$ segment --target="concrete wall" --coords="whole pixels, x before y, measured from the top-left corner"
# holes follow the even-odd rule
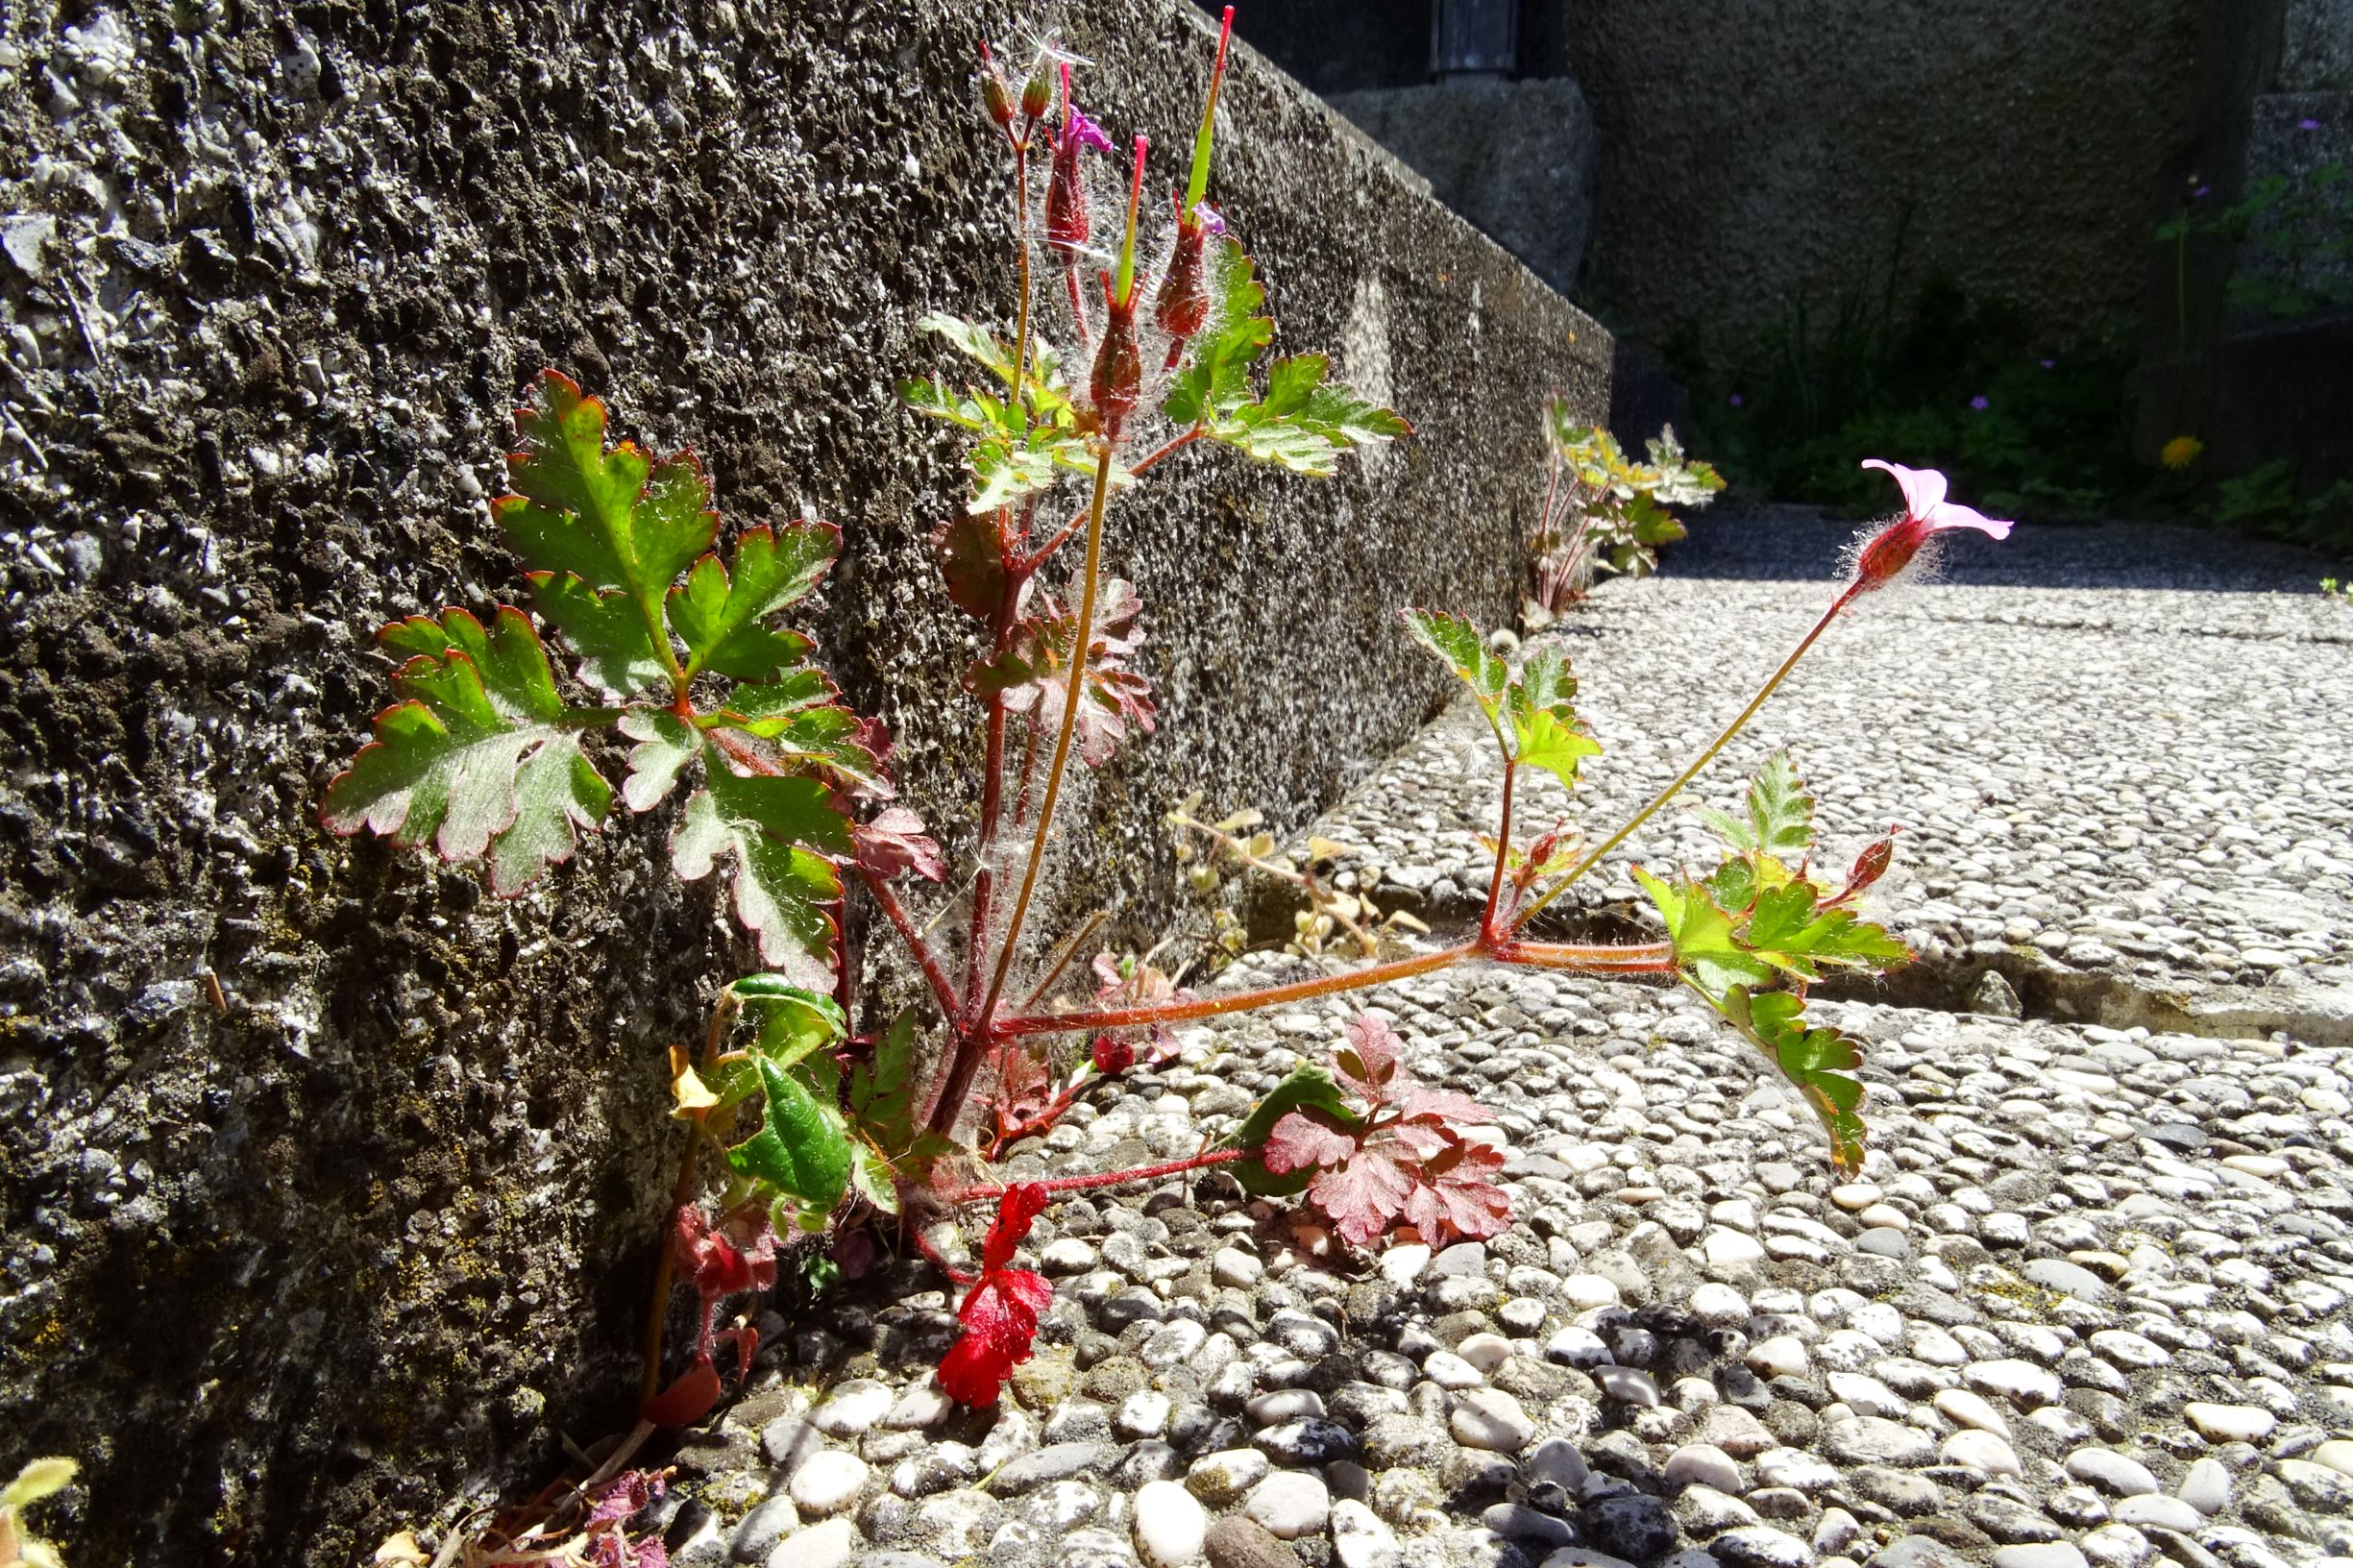
[[[970,41],[1001,9],[942,0],[462,4],[333,0],[275,12],[235,0],[33,1],[0,22],[0,566],[12,626],[0,666],[0,1470],[41,1451],[86,1464],[59,1527],[72,1562],[352,1561],[451,1485],[544,1475],[559,1430],[588,1438],[626,1419],[632,1345],[671,1156],[660,1050],[693,1027],[715,983],[752,965],[701,886],[680,891],[660,863],[666,819],[620,822],[537,893],[504,905],[409,855],[321,836],[318,792],[387,694],[373,624],[444,601],[482,606],[515,580],[482,511],[517,388],[550,362],[608,396],[623,432],[703,451],[734,525],[813,505],[847,529],[823,618],[828,655],[857,703],[892,722],[911,796],[953,840],[968,818],[974,726],[953,693],[967,628],[937,593],[921,539],[963,489],[950,440],[895,408],[892,381],[940,362],[911,320],[923,306],[1007,314],[999,166],[971,110]],[[1191,453],[1113,516],[1112,554],[1141,584],[1164,733],[1103,781],[1070,835],[1094,869],[1065,879],[1062,907],[1112,900],[1137,932],[1158,931],[1173,902],[1156,815],[1193,784],[1295,821],[1409,730],[1447,687],[1397,636],[1392,605],[1427,600],[1498,620],[1514,602],[1520,521],[1534,502],[1539,401],[1556,384],[1600,409],[1609,340],[1274,72],[1246,56],[1224,100],[1219,186],[1268,275],[1286,349],[1335,346],[1347,374],[1412,417],[1421,439],[1322,486]],[[1101,0],[1072,24],[1105,122],[1181,147],[1206,74],[1209,30],[1177,0]]]
[[[1906,276],[1942,267],[1974,296],[2015,298],[2053,338],[2138,310],[2166,151],[2184,135],[2195,39],[2194,0],[2049,5],[2040,0],[1830,0],[1824,4],[1690,5],[1668,0],[1533,0],[1565,40],[1565,58],[1592,103],[1603,147],[1598,233],[1586,293],[1620,330],[1654,344],[1692,342],[1713,362],[1737,361],[1787,300],[1809,299],[1819,316],[1844,288],[1860,288],[1885,261],[1900,215],[1912,208]]]

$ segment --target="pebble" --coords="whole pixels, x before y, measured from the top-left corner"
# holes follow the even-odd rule
[[[1272,1466],[1266,1456],[1255,1449],[1235,1449],[1210,1454],[1194,1461],[1188,1472],[1186,1487],[1196,1497],[1213,1506],[1221,1507],[1238,1501],[1267,1475]]]
[[[1966,1430],[1954,1433],[1944,1440],[1940,1452],[1945,1462],[1970,1467],[1993,1476],[2022,1476],[2023,1470],[2018,1457],[2008,1442],[1991,1431]]]
[[[1706,1442],[1683,1445],[1670,1456],[1661,1471],[1662,1479],[1671,1486],[1693,1484],[1704,1485],[1728,1494],[1738,1494],[1743,1488],[1740,1465],[1720,1448]]]
[[[801,1513],[821,1518],[840,1512],[853,1504],[869,1480],[870,1467],[856,1456],[837,1451],[825,1451],[813,1454],[794,1470],[788,1484],[788,1495]]]
[[[2113,1517],[2118,1523],[2139,1527],[2156,1527],[2187,1533],[2194,1531],[2203,1525],[2205,1516],[2195,1507],[2182,1499],[2156,1494],[2141,1494],[2123,1497],[2113,1508]]]
[[[1499,1388],[1466,1389],[1456,1395],[1448,1427],[1457,1440],[1468,1448],[1508,1455],[1517,1453],[1533,1437],[1536,1428],[1514,1396]]]
[[[1397,1568],[1402,1556],[1395,1534],[1366,1505],[1353,1500],[1343,1500],[1333,1507],[1329,1523],[1334,1556],[1340,1568]]]
[[[1814,1551],[1805,1540],[1762,1524],[1738,1527],[1715,1536],[1707,1548],[1716,1559],[1733,1568],[1804,1568],[1814,1561]]]
[[[2064,1462],[2065,1473],[2076,1480],[2086,1482],[2117,1496],[2151,1495],[2159,1490],[2155,1478],[2145,1466],[2110,1449],[2086,1447],[2070,1454]]]
[[[1965,1389],[1947,1388],[1936,1391],[1931,1402],[1936,1410],[1962,1426],[1995,1433],[2006,1440],[2013,1435],[2009,1423],[1999,1410],[1979,1396]]]
[[[2190,1466],[2176,1491],[2176,1496],[2207,1517],[2216,1515],[2228,1506],[2232,1491],[2231,1472],[2220,1461],[2211,1458],[2200,1458]]]
[[[1802,1376],[1810,1369],[1811,1360],[1802,1341],[1792,1335],[1777,1335],[1757,1342],[1747,1352],[1746,1364],[1761,1377]]]
[[[2057,1375],[2032,1362],[2015,1358],[1971,1362],[1963,1368],[1963,1378],[1971,1387],[1983,1394],[2000,1396],[2026,1409],[2058,1403],[2065,1389]]]
[[[1910,1466],[1932,1462],[1937,1451],[1936,1440],[1923,1430],[1877,1416],[1851,1417],[1827,1424],[1821,1433],[1822,1449],[1832,1460],[1843,1463]]]
[[[1206,1511],[1186,1487],[1170,1481],[1156,1481],[1143,1485],[1136,1495],[1134,1507],[1134,1533],[1137,1547],[1149,1568],[1183,1568],[1201,1557],[1209,1526]]]
[[[1993,1568],[2088,1568],[2086,1556],[2076,1546],[2066,1542],[2052,1542],[1998,1547],[1992,1555]]]
[[[851,1520],[835,1517],[787,1537],[771,1550],[764,1568],[846,1568],[857,1551],[858,1541]]]
[[[1323,1532],[1329,1520],[1332,1501],[1325,1482],[1315,1475],[1283,1470],[1270,1475],[1250,1490],[1243,1504],[1243,1511],[1278,1539],[1292,1540]]]
[[[2183,1406],[2182,1413],[2194,1429],[2211,1441],[2218,1443],[2240,1442],[2259,1444],[2271,1433],[2277,1424],[2277,1417],[2268,1410],[2255,1406],[2216,1404],[2193,1401]]]

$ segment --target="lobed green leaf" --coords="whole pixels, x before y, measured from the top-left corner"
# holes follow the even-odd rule
[[[1276,1124],[1292,1112],[1311,1111],[1352,1133],[1364,1127],[1364,1120],[1348,1104],[1329,1068],[1304,1064],[1296,1067],[1266,1095],[1238,1128],[1219,1142],[1218,1147],[1252,1151],[1228,1167],[1246,1191],[1257,1196],[1288,1196],[1305,1190],[1316,1175],[1312,1167],[1277,1174],[1267,1169],[1261,1155]]]
[[[1490,649],[1483,634],[1470,622],[1444,612],[1409,608],[1401,612],[1410,637],[1441,659],[1468,685],[1483,709],[1492,717],[1504,698],[1509,672],[1503,659]]]
[[[833,1209],[846,1191],[851,1172],[852,1145],[840,1111],[820,1099],[803,1081],[773,1061],[754,1055],[753,1062],[765,1098],[761,1128],[748,1140],[723,1149],[726,1165],[738,1175],[758,1182],[821,1213]]]
[[[1720,998],[1712,998],[1722,1015],[1762,1050],[1799,1090],[1818,1115],[1830,1138],[1833,1164],[1842,1174],[1859,1174],[1864,1159],[1867,1130],[1860,1114],[1865,1089],[1851,1073],[1862,1064],[1860,1043],[1827,1027],[1807,1027],[1801,998],[1783,992],[1754,992],[1734,985]]]
[[[833,562],[839,551],[840,530],[830,524],[806,519],[776,529],[762,526],[746,530],[736,544],[732,572],[709,553],[697,560],[685,583],[668,593],[668,621],[688,649],[687,674],[707,671],[744,680],[763,680],[801,661],[813,648],[807,637],[764,625],[765,618],[803,599]]]
[[[739,920],[759,938],[764,961],[786,970],[795,980],[827,984],[833,958],[834,921],[823,906],[840,898],[841,881],[828,856],[852,852],[847,821],[833,807],[829,789],[814,777],[739,776],[715,753],[706,758],[706,787],[692,797],[670,845],[674,870],[684,881],[700,880],[723,859],[734,861],[733,902]]]

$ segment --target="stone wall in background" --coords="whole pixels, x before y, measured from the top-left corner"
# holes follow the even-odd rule
[[[1899,222],[1910,213],[1901,269],[1908,285],[1932,268],[1947,271],[1974,298],[2013,298],[2052,339],[2134,317],[2141,304],[2166,155],[2186,135],[2196,42],[2196,0],[1963,0],[1891,8],[1881,0],[1836,0],[1802,7],[1743,3],[1694,6],[1679,0],[1530,0],[1532,39],[1554,38],[1591,104],[1602,146],[1600,210],[1584,292],[1617,330],[1653,345],[1695,352],[1710,366],[1737,365],[1789,303],[1804,300],[1818,321],[1885,270]],[[1539,54],[1525,68],[1557,68]]]
[[[601,6],[327,0],[273,12],[239,0],[34,0],[0,24],[0,1471],[40,1451],[79,1457],[86,1480],[49,1515],[74,1562],[360,1561],[409,1508],[546,1472],[560,1433],[590,1439],[627,1418],[633,1345],[672,1156],[661,1053],[750,955],[724,930],[707,884],[680,890],[661,863],[666,820],[619,821],[535,893],[504,904],[411,855],[320,834],[318,794],[388,693],[374,624],[443,602],[483,607],[516,582],[487,520],[510,403],[540,365],[564,367],[611,401],[619,433],[704,453],[731,526],[813,508],[846,529],[820,624],[852,701],[891,722],[908,792],[952,842],[967,833],[976,739],[955,687],[970,640],[935,585],[923,537],[963,490],[952,441],[895,406],[893,381],[944,362],[913,319],[923,306],[1009,315],[1002,165],[971,106],[971,40],[1008,12],[964,0],[637,0]],[[1605,401],[1609,339],[1274,71],[1246,56],[1223,98],[1217,188],[1266,274],[1286,350],[1332,346],[1346,376],[1411,417],[1420,437],[1322,485],[1191,452],[1112,515],[1111,552],[1141,587],[1163,733],[1094,787],[1058,909],[1112,905],[1118,938],[1148,942],[1176,909],[1157,814],[1192,786],[1291,822],[1332,798],[1443,699],[1448,677],[1406,649],[1392,608],[1410,600],[1508,616],[1540,459],[1536,409],[1556,385],[1597,413]],[[1207,74],[1211,31],[1177,0],[1100,0],[1069,17],[1090,105],[1113,130],[1155,133],[1155,184],[1171,184]]]

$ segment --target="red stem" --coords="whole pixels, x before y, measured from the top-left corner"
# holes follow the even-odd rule
[[[871,895],[889,919],[918,961],[946,1017],[952,1021],[956,1016],[959,1000],[954,983],[946,973],[927,940],[900,902],[886,878],[861,865],[857,870]]]
[[[1508,926],[1499,926],[1498,919],[1511,837],[1516,762],[1507,756],[1505,761],[1498,837],[1492,876],[1481,925],[1483,943],[1492,944],[1508,937]]]
[[[944,1204],[994,1201],[1002,1198],[1009,1185],[1036,1185],[1050,1192],[1086,1190],[1139,1181],[1148,1181],[1235,1162],[1251,1152],[1243,1149],[1223,1149],[1156,1164],[1093,1175],[1052,1179],[1033,1184],[984,1184],[968,1188],[936,1190],[934,1195]]]
[[[1375,986],[1430,972],[1479,955],[1477,943],[1464,944],[1337,974],[1224,996],[1054,1015],[1019,1015],[996,1019],[996,1031],[1008,1037],[1043,1033],[1089,1031],[1187,1021],[1252,1010]]]
[[[1140,475],[1158,462],[1202,437],[1205,432],[1201,428],[1196,427],[1173,438],[1131,467],[1129,471],[1131,475]]]

